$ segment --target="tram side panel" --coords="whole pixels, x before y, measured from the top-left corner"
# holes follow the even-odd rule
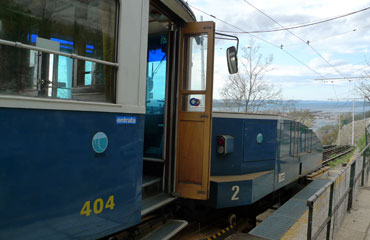
[[[0,108],[0,127],[2,134],[0,141],[0,181],[1,185],[0,192],[0,240],[9,238],[22,239],[27,236],[28,239],[95,239],[136,224],[140,221],[141,201],[142,155],[144,120],[144,115],[127,115],[108,113],[45,110]],[[128,124],[124,124],[122,119],[126,119]]]
[[[274,191],[274,176],[277,144],[277,132],[276,127],[278,121],[275,119],[248,118],[242,115],[230,114],[222,114],[222,117],[213,117],[212,128],[212,152],[211,173],[210,204],[214,207],[221,208],[246,205],[250,205],[270,193]],[[218,140],[220,136],[224,136],[227,140],[233,142],[233,150],[225,153],[220,153]],[[230,144],[226,141],[225,145]]]
[[[278,116],[245,116],[233,114],[222,114],[222,117],[213,117],[211,177],[210,202],[213,207],[221,208],[245,205],[249,205],[257,201],[263,197],[295,181],[300,177],[305,175],[319,168],[321,165],[322,154],[321,145],[315,134],[305,126],[288,119],[282,119]],[[224,144],[224,146],[220,148],[220,144]],[[232,148],[228,147],[232,144]]]

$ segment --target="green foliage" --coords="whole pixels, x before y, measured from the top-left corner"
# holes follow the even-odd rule
[[[338,165],[343,163],[347,163],[351,158],[353,154],[353,151],[352,153],[345,155],[339,158],[334,161],[332,161],[328,163],[329,167],[333,168],[334,167]]]
[[[341,123],[341,126],[349,124],[352,122],[352,113],[350,112],[346,112],[348,113],[344,113],[340,114],[339,118]],[[365,117],[366,118],[370,117],[370,111],[368,111],[364,113],[359,113],[354,116],[355,121],[361,120]]]
[[[363,135],[359,140],[357,144],[357,148],[361,151],[366,145],[366,143],[365,134],[363,134]]]
[[[317,130],[317,134],[323,145],[328,145],[335,144],[338,134],[338,125],[325,125]]]
[[[292,118],[293,118],[309,127],[312,127],[313,123],[315,119],[315,117],[313,113],[311,111],[307,110],[297,110],[295,107],[294,109],[287,113],[287,117],[288,116]]]

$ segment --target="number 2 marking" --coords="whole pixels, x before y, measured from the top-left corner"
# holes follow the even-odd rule
[[[232,191],[235,191],[231,199],[232,200],[239,200],[239,197],[237,196],[239,192],[240,189],[239,186],[236,185],[232,187]]]

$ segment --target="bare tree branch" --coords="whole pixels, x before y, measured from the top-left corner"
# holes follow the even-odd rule
[[[264,79],[266,73],[272,71],[271,65],[273,60],[273,55],[264,58],[262,54],[259,53],[260,46],[255,44],[255,42],[252,38],[249,43],[251,46],[242,48],[243,55],[240,59],[241,70],[239,73],[229,76],[225,84],[220,93],[224,100],[225,107],[232,111],[243,112],[248,112],[255,113],[259,111],[269,104],[276,103],[276,100],[281,100],[281,90],[277,88],[271,83]]]

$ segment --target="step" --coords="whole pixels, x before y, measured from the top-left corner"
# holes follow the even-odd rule
[[[176,198],[177,197],[173,197],[168,194],[164,193],[161,193],[156,195],[142,200],[142,206],[141,215],[143,216],[159,208],[164,206],[169,203],[175,200]]]
[[[184,220],[169,220],[163,225],[159,228],[150,233],[143,238],[143,239],[148,240],[157,240],[159,239],[164,240],[168,240],[180,231],[186,226],[187,226],[188,222]]]
[[[145,187],[161,181],[161,178],[160,177],[150,176],[143,176],[142,182],[142,186],[143,188]]]

